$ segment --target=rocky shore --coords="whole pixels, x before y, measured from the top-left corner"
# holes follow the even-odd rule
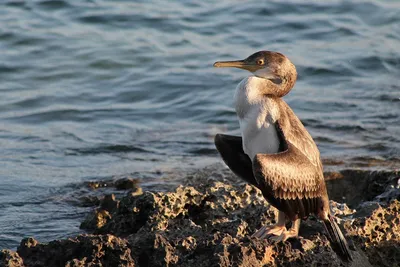
[[[4,250],[0,251],[0,266],[385,266],[400,266],[400,172],[375,172],[350,170],[325,174],[333,209],[350,244],[354,259],[351,263],[343,262],[332,249],[324,231],[322,223],[312,217],[302,223],[299,238],[277,243],[250,237],[253,232],[264,224],[274,223],[274,210],[263,198],[260,192],[253,187],[242,183],[227,170],[219,168],[211,168],[196,173],[184,179],[179,186],[162,192],[143,192],[136,180],[127,178],[107,184],[121,190],[126,190],[126,194],[120,198],[110,193],[95,201],[82,198],[86,202],[97,206],[82,223],[81,227],[89,233],[67,239],[41,243],[33,238],[23,239],[16,251]],[[99,190],[104,183],[95,182],[84,185],[94,190]]]

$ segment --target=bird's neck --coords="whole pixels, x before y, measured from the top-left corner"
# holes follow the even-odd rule
[[[280,79],[272,81],[273,80],[258,77],[256,76],[250,76],[246,78],[239,84],[238,89],[240,89],[246,93],[247,98],[249,102],[256,102],[267,97],[273,98],[276,97],[282,97],[286,95],[292,89],[294,85],[296,80],[297,74],[293,75],[287,75]]]
[[[235,97],[235,108],[239,119],[247,116],[249,112],[253,112],[262,106],[262,110],[269,113],[269,106],[266,104],[270,98],[277,98],[271,94],[266,94],[262,92],[268,84],[266,84],[266,79],[253,76],[249,76],[241,81],[238,85],[236,90]]]
[[[276,80],[272,80],[256,76],[250,76],[244,79],[238,86],[236,92],[235,100],[236,104],[236,110],[239,116],[243,116],[252,105],[257,105],[264,101],[265,99],[270,98],[279,98],[285,96],[291,90],[294,85],[297,78],[297,73],[294,66],[291,68],[285,68],[291,70],[285,72],[280,79]]]

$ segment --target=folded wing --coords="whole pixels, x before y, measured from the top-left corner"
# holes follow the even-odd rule
[[[279,104],[281,105],[281,113],[279,118],[275,123],[280,139],[284,144],[281,152],[274,154],[257,154],[253,160],[253,173],[259,187],[268,201],[274,206],[285,213],[292,220],[299,218],[305,218],[311,213],[318,213],[323,204],[323,200],[327,199],[326,189],[323,176],[319,152],[314,142],[298,118],[282,99]]]

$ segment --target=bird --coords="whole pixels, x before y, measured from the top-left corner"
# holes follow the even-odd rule
[[[218,68],[225,67],[233,67],[249,71],[253,74],[245,78],[237,85],[234,100],[236,113],[239,121],[241,136],[235,136],[223,134],[216,134],[214,141],[216,147],[226,165],[238,176],[248,183],[258,188],[269,203],[278,210],[276,224],[263,226],[251,236],[262,239],[267,238],[278,242],[293,238],[298,237],[301,220],[306,220],[311,214],[322,220],[334,249],[343,260],[352,261],[352,256],[347,242],[331,212],[327,190],[323,174],[323,167],[320,157],[320,153],[314,141],[300,120],[289,106],[282,98],[289,93],[294,86],[297,79],[297,73],[295,65],[282,53],[271,51],[259,51],[242,60],[230,61],[216,61],[213,66]],[[286,229],[286,220],[291,222],[290,228]]]

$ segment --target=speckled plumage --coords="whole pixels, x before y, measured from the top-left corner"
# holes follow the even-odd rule
[[[345,239],[330,212],[329,201],[323,174],[323,169],[318,148],[312,138],[296,115],[281,97],[290,92],[297,78],[296,68],[285,56],[276,52],[260,51],[241,61],[218,62],[213,66],[222,67],[235,67],[247,69],[256,75],[244,79],[238,86],[235,96],[235,107],[240,122],[242,137],[217,134],[215,138],[215,144],[223,159],[233,172],[246,181],[259,188],[269,203],[285,214],[286,218],[290,219],[295,227],[281,235],[285,238],[297,236],[299,224],[299,219],[306,219],[310,214],[314,214],[323,220],[331,240],[339,247],[339,253],[345,260],[351,260],[351,256]],[[265,228],[259,231],[266,232],[270,231]],[[264,236],[263,232],[257,236]]]

